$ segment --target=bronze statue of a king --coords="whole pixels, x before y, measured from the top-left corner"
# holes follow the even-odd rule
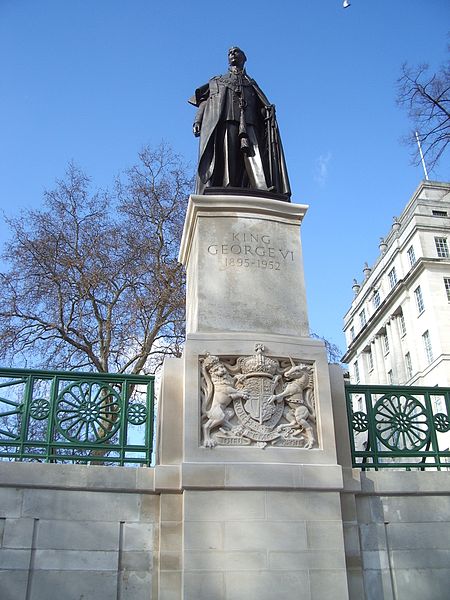
[[[229,70],[227,74],[214,77],[206,84],[198,88],[189,102],[198,108],[195,118],[193,128],[194,135],[200,138],[199,158],[197,176],[196,193],[203,194],[207,188],[234,188],[261,191],[265,194],[274,194],[282,200],[290,201],[291,193],[284,155],[275,114],[275,107],[271,104],[253,79],[248,76],[244,67],[246,60],[245,54],[239,47],[231,47],[228,53]]]

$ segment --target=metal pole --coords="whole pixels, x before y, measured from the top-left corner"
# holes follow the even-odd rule
[[[429,179],[424,158],[420,141],[419,136],[417,131],[416,130],[415,134],[421,160],[425,176],[425,178],[428,182]]]

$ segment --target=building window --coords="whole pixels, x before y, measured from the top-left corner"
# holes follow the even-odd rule
[[[360,377],[358,361],[355,361],[354,366],[354,375],[356,383],[359,383],[360,381]]]
[[[450,278],[448,277],[444,277],[444,284],[447,297],[447,299],[450,303]]]
[[[411,268],[415,263],[416,261],[415,254],[413,246],[410,246],[407,251],[407,253]]]
[[[383,348],[384,350],[384,354],[388,354],[389,352],[389,342],[388,338],[387,333],[384,333],[382,337]]]
[[[391,385],[393,385],[394,382],[393,377],[393,371],[391,370],[389,370],[387,374],[388,376],[388,383]]]
[[[430,399],[432,403],[433,413],[435,414],[440,412],[444,412],[445,414],[445,398],[441,396],[434,395],[430,395]]]
[[[366,324],[367,320],[366,321],[366,316],[365,309],[361,309],[363,310],[359,313],[360,322],[361,326],[362,329]]]
[[[413,373],[411,357],[410,353],[409,352],[405,354],[405,363],[407,375],[408,379],[409,379],[412,377]]]
[[[449,251],[446,238],[436,237],[435,240],[437,255],[440,258],[449,258]]]
[[[396,285],[397,281],[397,279],[395,267],[393,267],[391,271],[388,274],[390,287],[391,289]]]
[[[371,371],[372,371],[374,367],[372,351],[370,349],[367,353],[367,360],[368,370]]]
[[[374,310],[375,308],[376,310],[379,306],[381,301],[380,299],[380,295],[378,290],[375,290],[372,301],[373,301]]]
[[[430,337],[429,335],[429,331],[427,329],[422,336],[424,345],[425,352],[428,363],[429,365],[433,360],[433,355]]]
[[[424,305],[423,298],[420,285],[414,291],[417,309],[419,314],[421,314],[424,310]]]
[[[400,313],[399,318],[400,331],[402,336],[406,335],[406,326],[404,317],[403,313]]]
[[[447,211],[437,210],[432,210],[432,215],[438,217],[447,217]]]
[[[353,325],[350,329],[350,339],[353,340],[354,340],[355,336],[355,330]]]

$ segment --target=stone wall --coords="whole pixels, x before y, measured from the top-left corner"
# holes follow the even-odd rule
[[[0,463],[0,597],[5,600],[90,600],[177,600],[182,599],[300,598],[335,599],[346,596],[345,569],[348,577],[349,597],[353,600],[443,599],[450,588],[450,476],[448,472],[351,472],[341,497],[335,492],[272,490],[187,490],[182,494],[153,492],[153,469],[143,469]],[[342,533],[345,541],[345,557],[342,551]]]
[[[149,600],[156,597],[158,561],[159,543],[159,496],[149,493],[153,484],[153,469],[134,469],[47,464],[17,463],[0,463],[0,596],[2,600]]]
[[[343,502],[344,524],[350,595],[355,600],[362,598],[369,600],[424,599],[440,599],[448,597],[450,586],[450,477],[448,472],[377,472],[379,473],[360,473],[361,490],[354,494],[345,494]]]
[[[339,492],[229,490],[193,491],[184,492],[184,599],[209,600],[215,599],[238,600],[250,599],[267,600],[289,600],[297,598],[320,600],[327,598],[347,598],[347,586]]]
[[[424,600],[441,600],[449,597],[450,583],[450,471],[364,471],[352,469],[342,376],[338,368],[330,368],[338,461],[343,468],[344,484],[341,500],[349,594],[350,600]]]
[[[171,391],[170,402],[161,408],[166,428],[159,428],[158,465],[154,468],[133,468],[0,462],[0,600],[149,600],[269,600],[276,599],[350,600],[440,600],[447,597],[450,586],[450,474],[446,471],[362,471],[351,467],[342,373],[334,367],[330,371],[337,464],[265,462],[183,463],[180,420],[182,396],[176,385]],[[169,367],[172,383],[181,377],[175,360]],[[214,458],[214,449],[204,449],[206,457]]]

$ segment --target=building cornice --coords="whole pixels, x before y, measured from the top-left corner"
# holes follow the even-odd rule
[[[387,246],[386,251],[380,254],[371,268],[371,274],[360,285],[360,289],[352,300],[351,306],[344,316],[344,329],[366,300],[367,293],[373,288],[377,287],[379,279],[384,275],[387,263],[393,262],[400,252],[405,248],[416,233],[422,231],[444,231],[450,228],[450,224],[439,224],[430,220],[430,222],[423,222],[423,219],[436,219],[430,215],[413,212],[419,203],[432,206],[448,197],[448,202],[450,207],[450,183],[422,181],[419,185],[397,221],[401,227],[396,229],[392,228],[384,240]],[[439,200],[435,198],[428,199],[421,197],[428,189],[436,191],[436,187],[446,192]],[[412,228],[408,233],[408,227]],[[393,245],[397,242],[397,246]]]

